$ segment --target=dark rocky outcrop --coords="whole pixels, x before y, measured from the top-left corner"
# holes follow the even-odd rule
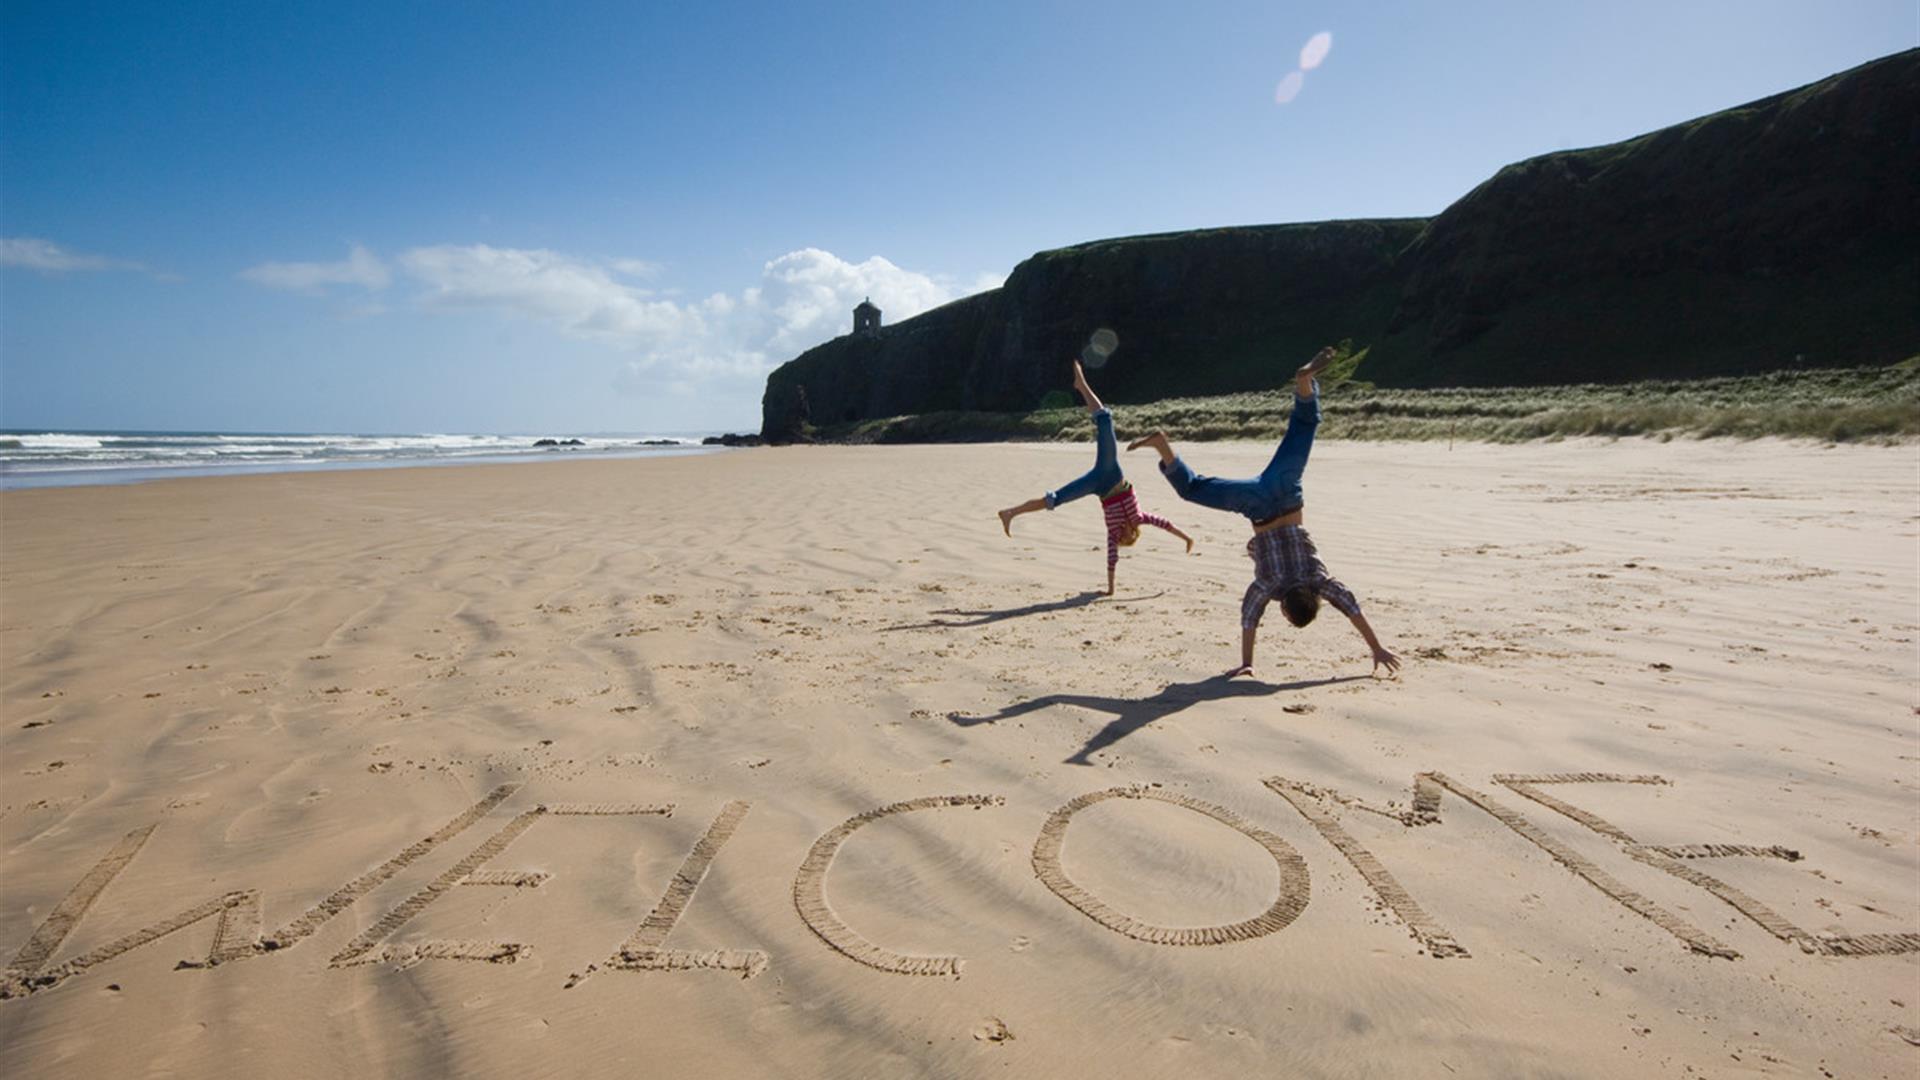
[[[1395,301],[1394,256],[1417,236],[1424,221],[1407,219],[1230,228],[1097,242],[1038,254],[1020,264],[997,294],[996,320],[975,337],[959,408],[999,411],[1032,408],[1045,393],[1067,387],[1070,357],[1078,355],[1094,327],[1110,327],[1120,334],[1120,353],[1097,377],[1102,394],[1122,403],[1176,395],[1217,393],[1273,384],[1273,360],[1345,336],[1353,325],[1382,323]]]
[[[968,371],[979,337],[998,314],[999,289],[951,303],[875,332],[841,337],[809,351],[773,372],[763,398],[763,437],[776,442],[792,441],[804,435],[804,426],[948,408],[962,408]]]
[[[1114,402],[1144,401],[1171,395],[1223,392],[1270,384],[1274,352],[1288,355],[1349,333],[1352,325],[1384,323],[1398,294],[1392,274],[1394,256],[1419,234],[1421,219],[1240,227],[1102,241],[1037,254],[1018,265],[1003,287],[963,299],[871,334],[841,337],[810,350],[771,374],[763,401],[763,435],[776,443],[801,437],[806,423],[825,427],[863,419],[941,410],[1021,410],[1036,407],[1047,393],[1068,386],[1068,360],[1079,353],[1092,329],[1106,325],[1120,332],[1122,358],[1099,374],[1100,393]]]
[[[562,440],[547,437],[536,440],[532,445],[537,448],[546,447],[573,447],[586,445],[580,438],[570,438]]]
[[[1066,365],[1096,326],[1118,330],[1122,348],[1096,382],[1115,403],[1269,388],[1282,382],[1288,365],[1323,343],[1346,338],[1369,351],[1358,376],[1385,385],[1536,385],[1894,362],[1920,350],[1920,50],[1908,50],[1802,88],[1610,146],[1545,155],[1505,168],[1436,217],[1242,227],[1107,240],[1036,254],[1017,266],[1004,285],[866,335],[837,338],[773,371],[763,399],[763,435],[780,442],[851,421],[941,410],[1026,411],[1067,386]]]
[[[763,440],[761,436],[756,434],[740,434],[728,433],[723,435],[705,437],[702,441],[702,445],[734,447],[751,447],[763,445]]]
[[[1897,361],[1920,351],[1920,50],[1910,50],[1801,88],[1610,146],[1545,155],[1507,167],[1446,209],[1399,259],[1405,279],[1399,302],[1366,365],[1366,376],[1386,384],[1415,386],[1614,382],[1664,373],[1709,375]]]

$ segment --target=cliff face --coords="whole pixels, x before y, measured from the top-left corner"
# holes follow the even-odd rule
[[[979,341],[967,377],[963,408],[1006,411],[1031,408],[1043,393],[1065,387],[1069,363],[1096,327],[1110,327],[1120,334],[1121,352],[1097,380],[1103,396],[1117,402],[1136,402],[1176,395],[1216,393],[1274,385],[1276,360],[1345,336],[1355,324],[1380,325],[1394,302],[1393,257],[1417,236],[1425,221],[1409,219],[1232,228],[1091,243],[1035,255],[1018,266],[1000,291],[1000,316]]]
[[[770,441],[790,441],[798,435],[802,424],[830,425],[859,419],[963,408],[964,386],[978,340],[998,314],[1000,290],[990,290],[943,306],[870,335],[847,335],[817,346],[771,373],[763,399],[763,436]]]
[[[1614,145],[1546,155],[1505,168],[1440,214],[1399,260],[1404,280],[1400,300],[1366,364],[1366,377],[1392,385],[1478,385],[1617,381],[1665,373],[1706,375],[1900,360],[1920,347],[1920,50],[1909,50],[1809,86]]]
[[[862,337],[842,337],[811,350],[771,374],[763,404],[764,433],[776,440],[796,431],[802,386],[814,425],[951,409],[1026,411],[1066,384],[1066,363],[1100,325],[1119,332],[1122,350],[1097,379],[1104,397],[1120,403],[1275,387],[1288,364],[1341,337],[1371,349],[1359,376],[1386,385],[1525,385],[1727,373],[1895,361],[1920,352],[1920,50],[1909,50],[1793,91],[1610,146],[1547,155],[1507,167],[1434,218],[1241,227],[1101,241],[1037,254],[1017,266],[1004,286]]]
[[[1118,403],[1147,401],[1170,395],[1223,392],[1273,385],[1275,360],[1351,334],[1353,325],[1382,325],[1398,294],[1392,274],[1395,254],[1420,234],[1422,219],[1244,227],[1103,241],[1034,255],[1017,266],[1004,286],[945,306],[866,336],[846,335],[810,350],[770,374],[763,402],[763,435],[776,442],[796,438],[802,420],[818,425],[941,410],[1015,411],[1035,408],[1046,393],[1068,388],[1068,365],[1096,327],[1111,327],[1121,335],[1121,358],[1097,376],[1102,398]]]

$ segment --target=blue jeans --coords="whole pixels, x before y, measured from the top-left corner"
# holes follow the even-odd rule
[[[1184,500],[1215,509],[1244,515],[1256,523],[1289,513],[1303,506],[1302,477],[1320,417],[1317,382],[1313,398],[1297,398],[1284,436],[1266,468],[1253,479],[1226,479],[1197,475],[1179,457],[1160,468],[1178,495]]]
[[[1112,417],[1109,410],[1103,408],[1093,413],[1097,441],[1096,462],[1092,470],[1054,491],[1046,492],[1045,499],[1048,510],[1090,494],[1103,495],[1121,482],[1124,477],[1117,459],[1117,446]]]

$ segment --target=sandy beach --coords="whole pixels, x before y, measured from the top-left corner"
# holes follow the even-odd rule
[[[1915,448],[1593,440],[1526,446],[1323,443],[1307,476],[1307,528],[1405,666],[1398,679],[1371,679],[1362,640],[1331,609],[1303,632],[1268,614],[1253,681],[1215,678],[1237,658],[1239,600],[1250,574],[1242,520],[1178,503],[1141,453],[1124,459],[1144,504],[1195,534],[1195,555],[1153,529],[1121,559],[1117,595],[1104,598],[1104,536],[1093,500],[1020,519],[1007,540],[993,513],[1084,471],[1086,445],[785,448],[683,458],[256,476],[0,493],[0,1051],[12,1076],[1170,1076],[1913,1077],[1920,1059],[1920,455]],[[1228,476],[1256,473],[1269,446],[1188,446],[1195,467]]]

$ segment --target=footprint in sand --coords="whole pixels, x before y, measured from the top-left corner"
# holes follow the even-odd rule
[[[990,1017],[974,1027],[973,1038],[977,1040],[998,1043],[1012,1041],[1015,1037],[1005,1023],[998,1018]]]

